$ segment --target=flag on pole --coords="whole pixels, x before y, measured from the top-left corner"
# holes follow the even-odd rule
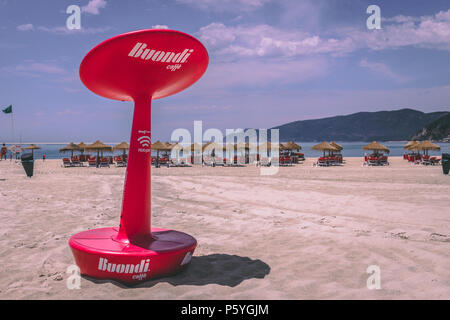
[[[7,114],[12,113],[12,105],[9,106],[2,110],[3,112],[3,113]]]

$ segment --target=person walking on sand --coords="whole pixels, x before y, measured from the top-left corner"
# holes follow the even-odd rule
[[[6,161],[6,157],[7,149],[5,145],[5,143],[3,143],[1,148],[0,151],[0,160],[3,160],[3,157]]]

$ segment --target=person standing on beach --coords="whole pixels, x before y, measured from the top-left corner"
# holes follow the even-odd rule
[[[45,161],[46,156],[45,153],[44,153],[42,157],[43,157],[43,161]]]
[[[0,160],[2,160],[4,158],[6,161],[6,157],[7,149],[5,145],[5,143],[3,143],[0,151]]]

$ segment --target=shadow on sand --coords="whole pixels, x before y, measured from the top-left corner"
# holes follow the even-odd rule
[[[86,276],[81,276],[85,279],[95,283],[111,283],[122,288],[142,288],[151,287],[162,282],[167,282],[174,286],[183,285],[196,285],[198,286],[210,284],[216,284],[224,286],[234,287],[238,285],[243,281],[248,279],[257,278],[261,279],[270,273],[270,266],[260,260],[253,260],[247,257],[241,257],[236,255],[220,254],[212,254],[203,256],[193,257],[188,267],[179,273],[169,276],[152,279],[135,285],[130,285],[111,280],[101,280]]]

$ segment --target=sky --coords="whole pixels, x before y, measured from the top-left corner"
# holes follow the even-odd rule
[[[36,1],[14,0],[0,0],[0,109],[13,104],[14,138],[26,142],[89,142],[99,139],[106,142],[129,141],[134,103],[109,100],[90,92],[80,81],[78,71],[82,59],[95,45],[113,36],[134,30],[154,28],[169,28],[193,35],[205,45],[210,57],[209,67],[203,77],[191,87],[173,96],[153,101],[152,106],[152,138],[168,141],[173,130],[184,127],[192,132],[194,120],[203,120],[203,129],[217,128],[223,131],[227,128],[269,128],[296,120],[314,119],[363,111],[393,110],[407,108],[428,112],[450,111],[450,2],[446,0],[421,1],[329,0],[112,0],[42,0]],[[66,26],[68,5],[78,5],[81,9],[81,30],[68,30]],[[370,15],[366,11],[369,5],[378,5],[381,10],[381,29],[368,29],[366,23]],[[0,113],[0,141],[11,141],[12,135],[10,115]]]

